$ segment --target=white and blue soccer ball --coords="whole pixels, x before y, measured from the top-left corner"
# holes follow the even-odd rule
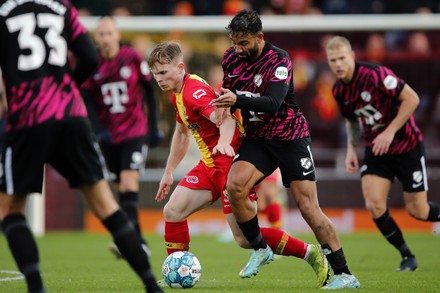
[[[165,282],[169,287],[174,288],[192,288],[199,280],[201,276],[201,266],[200,262],[195,255],[187,251],[176,251],[168,256],[165,260],[162,266],[162,275]]]

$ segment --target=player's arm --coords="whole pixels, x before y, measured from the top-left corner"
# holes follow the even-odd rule
[[[232,117],[230,112],[230,108],[226,108],[221,118],[221,123],[219,127],[219,131],[220,133],[219,138],[217,144],[213,149],[212,155],[214,155],[218,153],[229,156],[233,157],[235,154],[234,148],[230,145],[234,136],[236,129],[236,121]],[[213,111],[210,116],[210,120],[215,124],[218,125],[218,118],[216,112],[217,111]]]
[[[155,198],[158,202],[162,201],[169,193],[173,183],[173,172],[184,157],[189,147],[190,140],[191,134],[189,129],[183,124],[177,122],[175,130],[172,138],[169,156],[168,157],[164,173],[160,182],[158,191]]]
[[[84,33],[77,36],[70,44],[70,48],[75,55],[76,59],[76,65],[73,71],[73,77],[78,87],[80,87],[85,80],[90,76],[98,64],[98,54],[95,48],[91,39],[87,33]]]
[[[256,97],[249,97],[245,95],[237,95],[230,90],[222,87],[223,94],[213,101],[213,105],[220,107],[235,107],[244,110],[272,113],[277,112],[283,102],[288,91],[289,86],[284,83],[278,82],[270,82],[265,92],[262,96]]]
[[[347,173],[355,173],[359,168],[359,163],[356,151],[357,146],[359,145],[361,134],[361,127],[359,119],[356,116],[351,118],[347,118],[345,121],[346,130],[347,134],[347,151],[345,161],[345,165]]]
[[[157,146],[163,139],[163,135],[160,131],[158,127],[158,115],[157,102],[155,93],[152,81],[142,80],[142,85],[144,89],[144,101],[147,106],[148,110],[148,117],[147,115],[148,123],[148,143],[149,147],[153,148]]]
[[[419,98],[417,94],[409,85],[405,84],[398,98],[401,103],[397,114],[391,122],[373,141],[373,148],[372,150],[375,155],[382,155],[387,153],[397,131],[401,129],[415,111],[419,103]]]

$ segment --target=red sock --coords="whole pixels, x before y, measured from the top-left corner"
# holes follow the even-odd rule
[[[303,259],[306,253],[308,244],[289,235],[283,231],[279,229],[273,228],[267,228],[261,227],[260,229],[264,240],[271,248],[274,252],[276,254],[287,256],[294,256]]]
[[[165,242],[165,247],[166,245],[168,255],[176,251],[189,251],[190,237],[189,230],[187,220],[179,222],[165,222],[165,236],[164,234]]]
[[[264,210],[264,214],[266,215],[268,220],[271,227],[276,228],[281,228],[282,226],[281,216],[282,212],[282,208],[280,203],[273,203],[271,204],[266,206]]]

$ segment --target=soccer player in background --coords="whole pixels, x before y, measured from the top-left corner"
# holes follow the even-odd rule
[[[260,16],[253,10],[242,10],[234,16],[227,28],[232,45],[225,53],[222,64],[224,73],[222,95],[215,100],[213,104],[218,107],[240,108],[246,135],[237,153],[230,169],[227,181],[227,192],[232,211],[245,237],[251,244],[254,250],[248,263],[243,270],[243,274],[250,275],[256,272],[273,257],[273,253],[262,236],[257,214],[247,195],[253,186],[278,168],[280,169],[284,186],[290,189],[294,199],[303,217],[313,231],[334,271],[334,275],[325,289],[358,288],[360,284],[356,277],[350,272],[334,225],[322,211],[318,201],[315,171],[311,149],[311,140],[307,122],[295,100],[292,72],[292,63],[287,52],[265,41]]]
[[[347,141],[347,151],[345,161],[345,165],[347,173],[355,173],[360,170],[363,197],[367,208],[380,231],[388,241],[401,253],[402,261],[396,271],[413,271],[417,269],[418,265],[416,258],[407,245],[403,237],[402,232],[392,217],[387,207],[387,200],[394,178],[398,178],[402,185],[405,207],[409,214],[416,219],[424,221],[436,222],[440,221],[439,203],[427,201],[428,180],[427,175],[423,137],[415,122],[413,114],[419,104],[419,97],[413,89],[387,67],[357,61],[349,40],[340,36],[335,36],[326,44],[326,53],[329,66],[338,79],[333,86],[333,94],[338,104],[341,114],[346,119]],[[361,166],[355,149],[359,144],[362,130],[365,143],[364,158]]]
[[[148,251],[148,247],[141,233],[138,214],[139,192],[139,174],[144,169],[148,149],[147,142],[147,131],[150,139],[150,146],[154,147],[161,141],[157,125],[156,104],[151,74],[146,63],[138,53],[131,47],[120,44],[120,33],[117,29],[115,20],[110,15],[100,19],[94,34],[94,38],[99,50],[99,64],[95,71],[81,87],[83,97],[87,104],[90,117],[108,167],[113,174],[120,205],[133,223],[146,251]],[[122,256],[115,245],[111,242],[110,249],[118,258]],[[148,110],[148,118],[145,114]]]
[[[94,140],[87,118],[87,111],[79,93],[78,88],[91,73],[98,62],[98,56],[92,42],[83,26],[79,22],[76,9],[66,0],[13,2],[2,0],[0,4],[0,63],[3,74],[8,105],[5,145],[1,158],[0,197],[0,211],[1,225],[11,252],[20,271],[24,276],[27,284],[28,292],[46,292],[40,270],[37,244],[27,224],[24,211],[28,193],[42,192],[44,163],[50,164],[67,179],[71,187],[80,188],[89,207],[113,236],[114,241],[130,265],[143,282],[147,292],[161,292],[151,269],[148,256],[142,248],[141,243],[131,222],[115,201],[108,183],[104,180],[103,169],[98,152],[97,144]],[[77,64],[72,73],[68,63],[68,50],[72,50],[77,58]]]
[[[225,196],[225,187],[228,171],[233,158],[243,138],[243,127],[229,111],[224,109],[217,109],[211,103],[216,97],[216,93],[203,79],[196,75],[186,73],[181,46],[176,42],[162,42],[154,48],[148,59],[148,64],[159,86],[163,90],[171,93],[172,102],[176,111],[176,126],[171,143],[171,147],[164,173],[162,177],[156,197],[157,202],[164,200],[169,193],[173,183],[173,172],[184,157],[188,149],[191,136],[196,140],[200,151],[201,159],[197,165],[184,176],[172,193],[163,210],[165,221],[165,242],[168,254],[181,250],[189,250],[190,242],[190,237],[187,219],[193,213],[210,205],[221,197],[223,209],[236,241],[242,248],[252,248],[243,236],[231,211],[228,200]],[[277,254],[305,259],[312,267],[318,279],[318,286],[325,284],[329,276],[329,267],[326,259],[318,245],[308,244],[292,237],[283,231],[275,228],[262,228],[262,236]],[[216,111],[222,112],[223,120],[222,124],[217,128]],[[248,195],[252,202],[252,208],[256,213],[255,193],[251,191]],[[242,275],[243,278],[251,275]]]

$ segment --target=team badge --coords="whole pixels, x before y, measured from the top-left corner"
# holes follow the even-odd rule
[[[371,98],[371,96],[370,92],[366,91],[363,91],[361,94],[361,98],[366,102],[370,102]]]
[[[288,77],[288,71],[286,67],[282,66],[278,67],[277,67],[275,71],[275,75],[278,79],[283,80],[287,79]]]
[[[142,61],[140,67],[141,73],[144,75],[149,75],[150,73],[150,69],[146,61]]]
[[[309,158],[301,158],[300,161],[301,166],[305,169],[307,170],[311,168],[313,164],[312,165],[312,160]]]
[[[420,171],[414,171],[412,177],[413,175],[413,181],[416,182],[421,182],[423,178],[422,172]]]
[[[392,90],[396,88],[398,83],[396,77],[389,75],[387,75],[383,81],[383,82],[385,86],[388,90]]]
[[[121,77],[125,78],[123,79],[127,79],[131,76],[132,72],[131,69],[127,66],[123,66],[122,68],[121,66],[120,73]]]
[[[263,81],[262,79],[262,75],[258,74],[256,76],[255,74],[254,81],[254,83],[258,86],[256,87],[260,87]]]

